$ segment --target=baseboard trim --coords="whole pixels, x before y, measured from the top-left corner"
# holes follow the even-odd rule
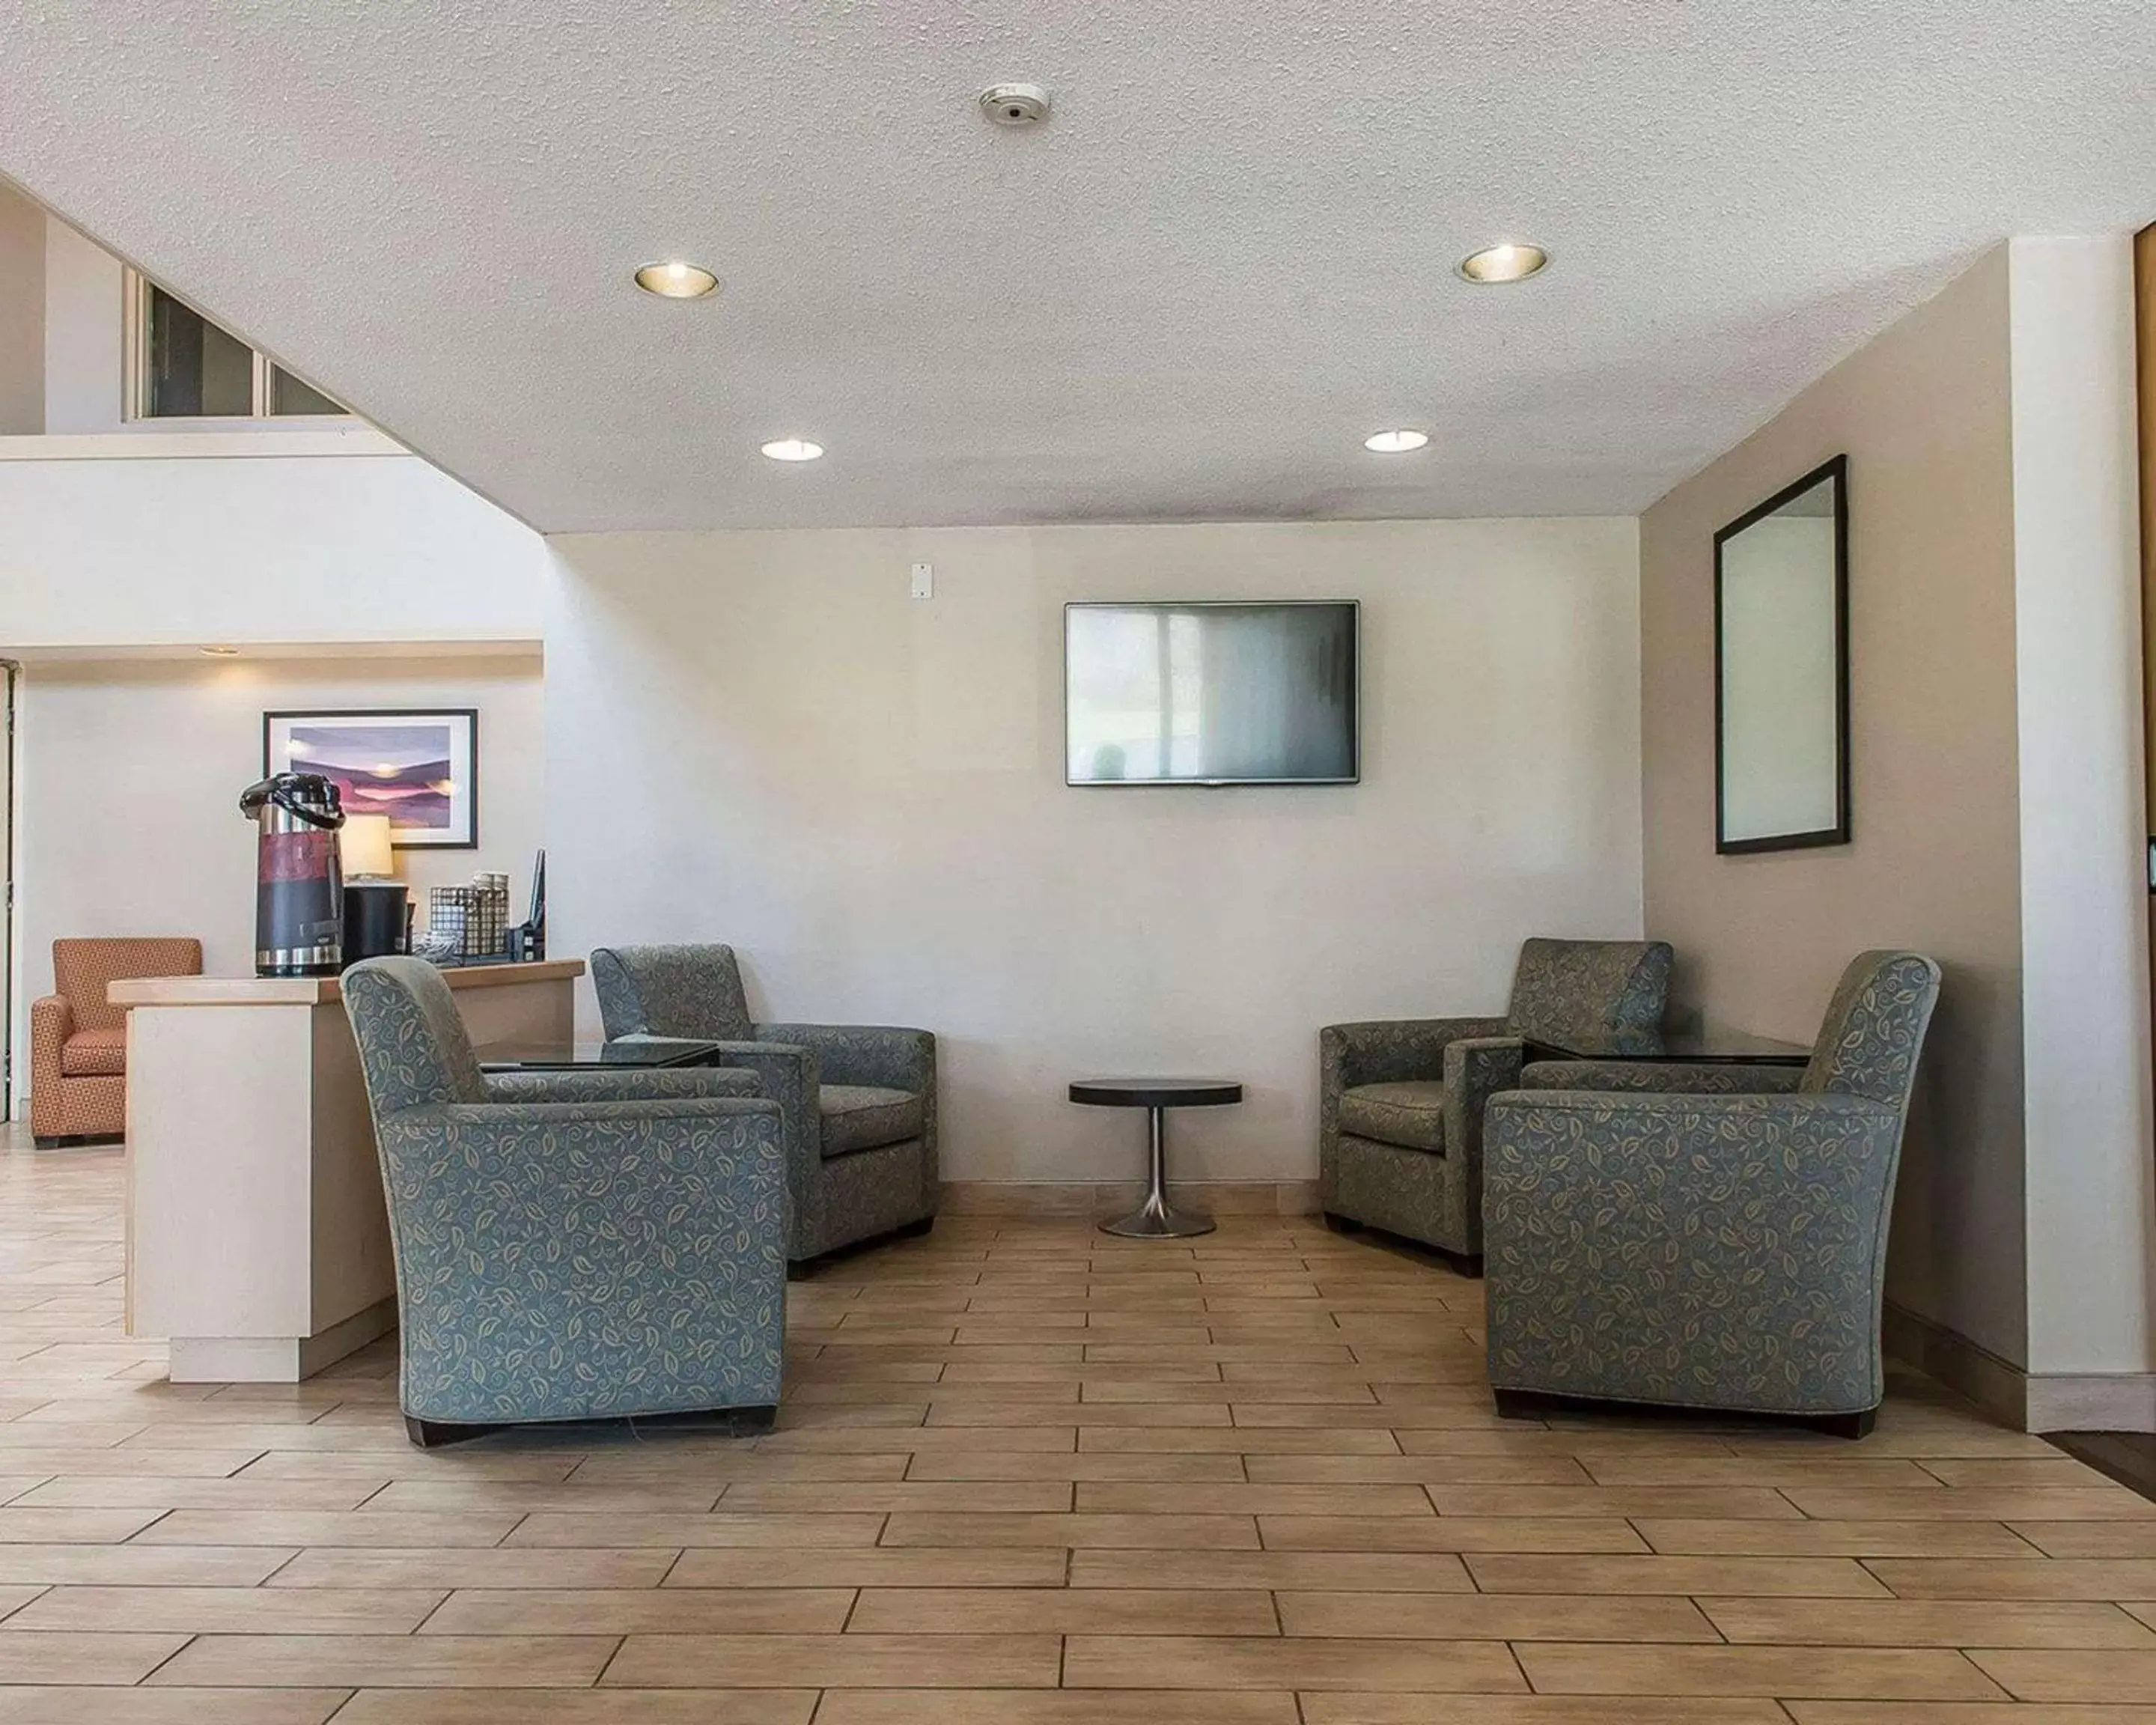
[[[2029,1430],[2029,1380],[2024,1369],[1943,1325],[1889,1301],[1883,1306],[1882,1342],[1888,1356],[1903,1361],[1968,1399],[1991,1417],[2017,1430]]]
[[[2033,1432],[2082,1431],[2156,1433],[2156,1373],[2073,1374],[2032,1375],[2027,1381],[2028,1430]]]
[[[954,1181],[942,1183],[942,1214],[954,1215],[1103,1216],[1132,1209],[1143,1199],[1143,1183],[1054,1183]],[[1301,1216],[1315,1214],[1318,1209],[1315,1181],[1294,1182],[1171,1182],[1171,1191],[1178,1201],[1218,1216]]]
[[[2032,1373],[1940,1324],[1888,1301],[1882,1315],[1886,1351],[1970,1400],[1991,1417],[2027,1432],[2089,1431],[2156,1433],[2156,1373]]]

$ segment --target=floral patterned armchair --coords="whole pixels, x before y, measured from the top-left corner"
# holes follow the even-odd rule
[[[1888,1215],[1914,1075],[1941,983],[1938,964],[1912,952],[1870,952],[1847,967],[1800,1078],[1784,1068],[1660,1068],[1565,1061],[1530,1067],[1528,1086],[1491,1101],[1483,1137],[1489,1376],[1501,1414],[1539,1414],[1554,1397],[1798,1416],[1850,1437],[1867,1431],[1883,1391],[1880,1325]]]
[[[1506,1016],[1350,1023],[1320,1031],[1320,1200],[1330,1224],[1373,1226],[1439,1249],[1478,1273],[1482,1253],[1481,1168],[1484,1106],[1489,1097],[1520,1082],[1524,1032],[1582,1031],[1596,1036],[1657,1029],[1664,1011],[1672,950],[1665,942],[1535,939],[1523,942]]]
[[[472,1436],[506,1425],[693,1412],[725,1414],[735,1430],[768,1430],[779,1395],[784,1308],[784,1173],[778,1106],[757,1097],[754,1074],[720,1069],[482,1075],[449,987],[429,964],[393,957],[357,963],[341,979],[374,1120],[395,1258],[401,1329],[401,1400],[413,1440],[426,1445]]]
[[[749,1068],[783,1110],[790,1204],[788,1255],[796,1275],[809,1274],[815,1260],[839,1248],[896,1233],[922,1234],[932,1226],[942,1194],[938,1164],[936,1038],[927,1030],[889,1027],[752,1022],[734,951],[722,944],[596,948],[589,963],[608,1040],[696,1040],[717,1042],[726,1065]]]

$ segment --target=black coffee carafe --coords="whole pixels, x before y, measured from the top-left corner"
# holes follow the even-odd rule
[[[256,973],[262,977],[335,976],[341,968],[342,887],[336,834],[345,821],[337,787],[320,774],[285,773],[264,779],[241,793],[239,809],[259,823],[255,948]]]

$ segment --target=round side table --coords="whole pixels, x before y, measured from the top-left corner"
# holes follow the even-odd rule
[[[1183,1078],[1093,1079],[1073,1082],[1069,1088],[1070,1101],[1081,1105],[1144,1108],[1148,1111],[1149,1173],[1147,1196],[1138,1210],[1127,1217],[1099,1224],[1101,1231],[1121,1236],[1139,1238],[1183,1238],[1213,1232],[1214,1219],[1201,1212],[1174,1209],[1168,1203],[1165,1186],[1167,1111],[1172,1108],[1235,1105],[1243,1101],[1243,1087],[1239,1081]]]

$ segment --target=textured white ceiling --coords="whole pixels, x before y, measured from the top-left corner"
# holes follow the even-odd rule
[[[1840,356],[2006,234],[2128,228],[2156,217],[2156,3],[2135,0],[1003,0],[999,3],[388,0],[8,0],[0,6],[0,171],[480,490],[544,529],[1631,512],[1744,434]],[[1450,273],[1466,252],[1505,236],[1543,243],[1553,267],[1525,287],[1478,290]],[[706,262],[726,282],[715,300],[664,303],[629,286],[634,264],[671,254]],[[986,126],[972,99],[1002,78],[1048,85],[1055,117],[1031,132]],[[1359,448],[1368,430],[1404,423],[1432,430],[1425,452],[1385,459]],[[783,467],[756,453],[761,440],[797,432],[829,447],[824,462]]]

